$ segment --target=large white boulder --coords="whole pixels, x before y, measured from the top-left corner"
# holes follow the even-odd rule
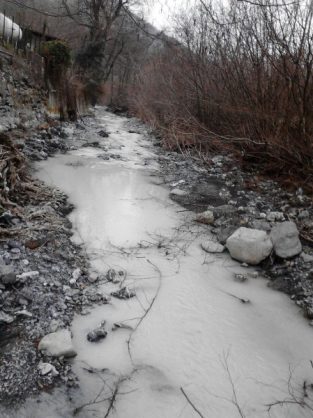
[[[226,241],[226,246],[229,251],[231,256],[235,259],[242,262],[253,265],[256,265],[269,256],[272,250],[273,245],[269,237],[265,231],[243,227],[239,227]]]
[[[71,334],[69,330],[63,329],[56,332],[49,334],[42,338],[39,344],[39,350],[45,354],[49,356],[56,357],[62,357],[60,356],[69,357],[73,357],[77,355],[72,343]]]
[[[274,246],[274,250],[277,256],[284,258],[289,258],[297,255],[301,253],[302,249],[301,243],[299,239],[299,232],[295,222],[283,222],[275,226],[272,230],[270,236]]]

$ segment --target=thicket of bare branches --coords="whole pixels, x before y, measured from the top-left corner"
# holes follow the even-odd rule
[[[167,145],[172,147],[195,146],[204,152],[214,151],[235,153],[244,163],[255,164],[268,173],[300,178],[305,184],[309,184],[313,174],[313,97],[312,2],[263,1],[255,5],[245,2],[232,2],[227,6],[217,6],[208,0],[200,0],[192,15],[180,17],[177,21],[176,35],[180,45],[167,44],[158,55],[154,55],[138,76],[137,85],[133,91],[132,107],[138,115],[163,131]]]

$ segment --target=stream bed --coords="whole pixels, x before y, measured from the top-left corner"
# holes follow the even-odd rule
[[[101,138],[99,147],[83,147],[38,164],[38,177],[47,183],[64,191],[76,208],[70,216],[74,231],[74,242],[83,245],[90,260],[92,273],[104,278],[110,269],[113,281],[99,281],[91,286],[108,296],[125,288],[134,295],[126,300],[111,297],[109,304],[95,305],[82,315],[76,317],[72,325],[73,342],[78,355],[73,361],[73,369],[79,378],[79,388],[74,390],[59,389],[28,401],[18,413],[17,417],[48,418],[90,417],[147,418],[189,418],[198,417],[215,418],[312,417],[312,411],[301,407],[295,400],[301,399],[303,382],[312,380],[313,333],[297,308],[285,295],[267,288],[264,278],[252,278],[244,283],[234,282],[234,273],[253,272],[234,261],[226,254],[209,256],[201,248],[201,242],[210,237],[207,227],[193,223],[194,214],[185,210],[170,199],[168,188],[163,184],[153,144],[144,133],[131,131],[128,118],[112,115],[99,107],[96,117],[97,129],[105,128],[110,133],[109,138]],[[104,321],[108,336],[95,344],[87,340],[87,334]]]

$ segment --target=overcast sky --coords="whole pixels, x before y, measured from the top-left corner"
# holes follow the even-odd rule
[[[147,20],[159,29],[165,29],[171,26],[171,18],[181,10],[189,6],[193,2],[190,0],[150,0],[150,7],[147,8],[145,12],[145,16]]]

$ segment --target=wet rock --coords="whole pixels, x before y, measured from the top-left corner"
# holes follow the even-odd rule
[[[201,244],[202,249],[207,252],[210,253],[222,253],[225,249],[226,248],[222,245],[216,242],[212,241],[206,241]]]
[[[91,147],[97,148],[100,147],[100,143],[98,141],[94,141],[92,142],[88,142],[82,145],[82,147],[86,148]]]
[[[48,363],[39,363],[38,368],[39,372],[41,376],[45,376],[49,374],[50,374],[54,377],[59,375],[58,371],[56,369],[52,364]]]
[[[207,210],[207,211],[197,214],[196,219],[197,222],[209,225],[212,225],[214,222],[214,215],[212,211],[211,210]]]
[[[125,272],[121,270],[122,271],[117,271],[113,269],[109,269],[107,273],[106,274],[106,279],[111,282],[116,283],[114,284],[122,282],[125,278]]]
[[[109,136],[109,134],[104,130],[100,130],[98,133],[98,135],[104,138],[108,138]]]
[[[302,249],[301,243],[299,239],[299,232],[295,223],[289,221],[278,224],[274,227],[271,232],[270,237],[273,243],[276,255],[282,258],[289,258],[297,255],[301,253]]]
[[[91,342],[97,342],[107,337],[107,332],[105,329],[105,327],[106,321],[103,321],[98,328],[95,329],[87,334],[87,340]]]
[[[256,265],[258,264],[270,255],[273,245],[268,235],[263,231],[241,227],[234,232],[226,241],[226,246],[230,253],[233,258],[239,261],[247,263],[247,264]]]
[[[16,283],[17,281],[17,277],[14,271],[14,269],[10,266],[4,265],[0,265],[0,280],[3,284],[7,285],[11,285]]]
[[[124,287],[119,290],[111,293],[111,296],[115,297],[119,299],[123,299],[124,300],[129,299],[136,296],[136,295],[135,291],[128,288],[129,287]]]
[[[38,347],[40,351],[41,351],[46,355],[53,357],[62,357],[60,356],[69,357],[73,357],[77,355],[72,343],[71,334],[69,330],[64,329],[53,333],[51,333],[42,338],[40,342]]]
[[[248,279],[247,275],[239,274],[235,274],[234,276],[234,280],[240,283],[242,283],[248,280]]]

